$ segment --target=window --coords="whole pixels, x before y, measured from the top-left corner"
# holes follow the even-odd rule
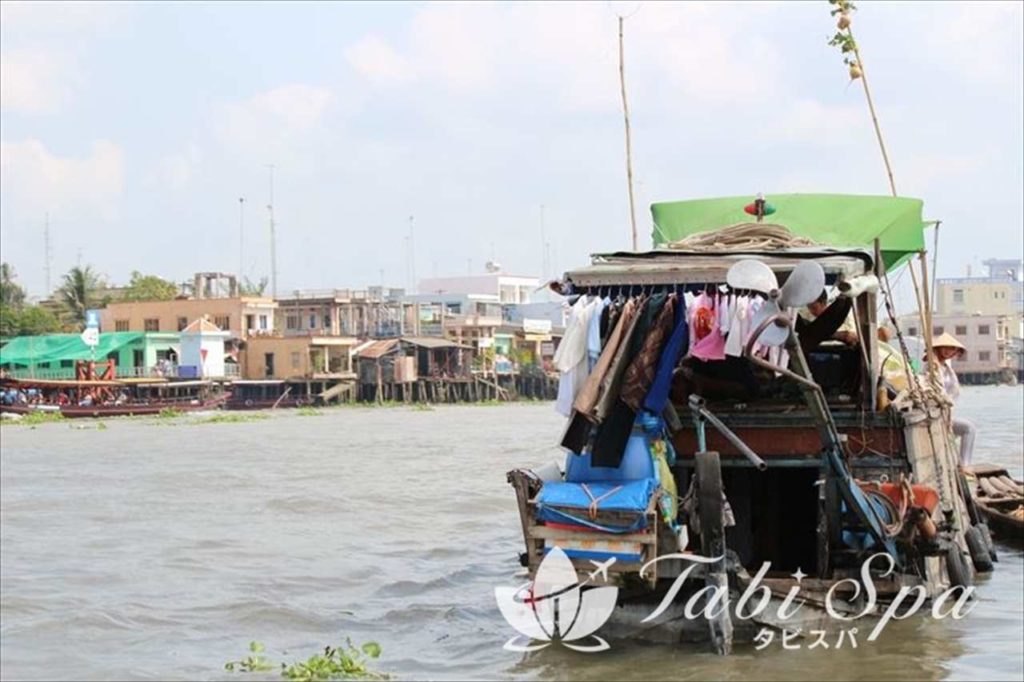
[[[120,332],[125,332],[129,331],[129,320],[120,319],[122,320],[115,320],[115,331]]]
[[[160,332],[159,318],[148,318],[144,320],[144,331],[149,332]]]
[[[955,328],[955,334],[958,336],[966,336],[967,332],[967,325],[957,325]]]
[[[224,330],[228,330],[230,327],[230,315],[224,315],[222,316],[215,316],[214,323],[219,329]]]
[[[919,330],[915,327],[909,327],[908,330],[908,335],[913,336],[917,336]]]
[[[179,332],[184,330],[188,326],[188,321],[186,317],[177,317],[177,329]]]
[[[943,334],[944,332],[944,327],[942,326],[937,326],[933,327],[933,335],[937,336]]]
[[[986,362],[990,360],[991,356],[990,351],[979,351],[978,356],[978,360],[981,362]]]
[[[964,304],[964,289],[953,289],[953,304]]]
[[[294,369],[298,369],[300,365],[300,353],[296,351],[291,353],[291,367]]]
[[[71,360],[61,360],[60,363],[60,367],[63,368],[70,368],[74,366],[74,362]]]
[[[259,316],[259,330],[268,330],[268,316],[264,314]],[[268,354],[271,355],[273,354]]]
[[[309,319],[309,329],[315,329],[317,326],[317,318],[316,314],[310,314]]]
[[[253,330],[255,327],[255,316],[249,313],[246,317],[246,330]]]
[[[290,330],[294,330],[298,328],[299,320],[298,315],[288,315],[286,318],[286,329]]]
[[[990,335],[990,325],[978,325],[978,335]]]
[[[331,317],[330,313],[324,313],[322,317],[323,319],[323,328],[330,328],[331,324]]]

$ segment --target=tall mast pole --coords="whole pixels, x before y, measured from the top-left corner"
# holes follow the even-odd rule
[[[412,285],[412,292],[416,294],[416,242],[413,236],[413,216],[409,216],[409,270],[412,275],[413,280]]]
[[[632,241],[632,251],[638,251],[638,240],[633,183],[631,131],[625,81],[624,62],[624,17],[620,15],[618,19],[619,72],[625,129],[626,155],[626,164],[631,227]]]
[[[44,255],[45,277],[45,297],[49,296],[51,292],[51,250],[49,224],[49,215],[47,211],[45,215],[44,230]]]
[[[244,271],[244,197],[239,197],[239,261],[238,276],[240,282],[242,278]]]
[[[269,202],[267,207],[269,216],[271,269],[271,289],[272,297],[276,299],[277,295],[277,280],[275,223],[273,203],[274,199],[274,164],[268,164],[269,172]]]

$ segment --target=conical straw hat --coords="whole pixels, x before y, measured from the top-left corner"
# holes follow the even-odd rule
[[[932,343],[933,348],[950,347],[957,349],[962,352],[966,351],[966,347],[953,336],[947,332],[934,339]]]

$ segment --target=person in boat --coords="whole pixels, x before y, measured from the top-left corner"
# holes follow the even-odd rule
[[[966,347],[947,331],[932,341],[932,352],[938,368],[943,390],[951,401],[955,404],[960,394],[960,384],[955,371],[952,366],[953,360],[963,356],[966,352]],[[977,431],[974,424],[970,420],[953,416],[951,420],[953,433],[960,438],[960,458],[961,466],[968,466],[972,463],[973,449]]]
[[[799,313],[796,322],[796,329],[802,349],[805,354],[813,351],[826,341],[831,340],[839,341],[849,346],[855,346],[859,341],[852,311],[852,298],[842,295],[837,296],[830,304],[827,290],[823,289],[819,297]]]
[[[90,391],[85,394],[85,396],[79,401],[79,406],[84,406],[86,407],[93,406],[95,402],[95,398],[92,392]]]

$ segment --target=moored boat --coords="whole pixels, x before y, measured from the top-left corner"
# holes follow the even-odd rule
[[[1024,482],[1013,479],[1005,468],[989,464],[978,464],[967,469],[968,478],[974,478],[974,501],[986,519],[997,540],[1020,544],[1024,544]]]

